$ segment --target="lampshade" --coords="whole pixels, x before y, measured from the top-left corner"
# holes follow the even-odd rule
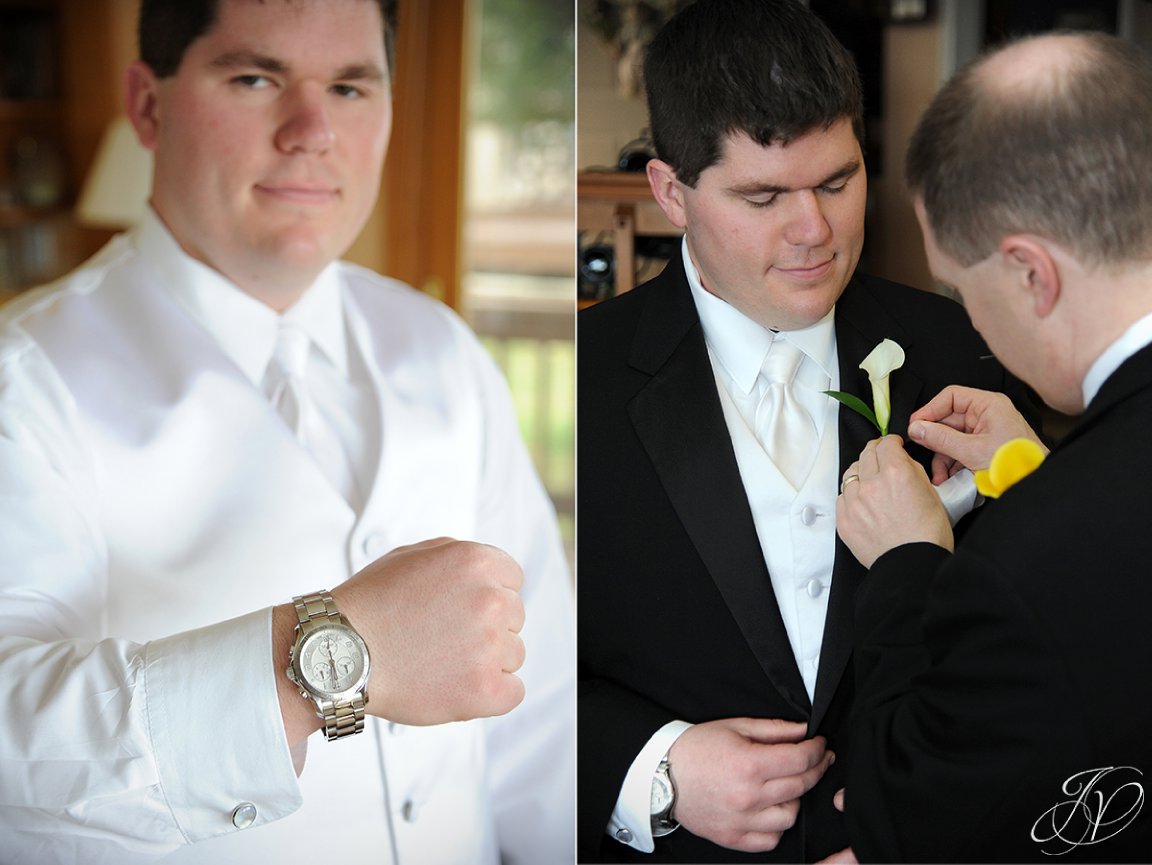
[[[111,122],[104,134],[94,162],[87,176],[76,207],[77,217],[81,223],[95,227],[108,228],[125,228],[136,224],[142,219],[151,190],[152,166],[152,153],[141,146],[128,119],[122,116]]]

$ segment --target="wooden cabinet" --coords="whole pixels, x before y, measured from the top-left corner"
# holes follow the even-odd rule
[[[82,228],[72,215],[72,206],[105,126],[119,111],[119,80],[124,65],[130,59],[135,0],[0,0],[0,302],[28,287],[48,281],[72,268],[109,238],[110,232]]]
[[[64,138],[59,81],[59,19],[54,3],[7,1],[0,4],[0,298],[29,284],[57,275],[57,232],[70,194],[63,145]]]

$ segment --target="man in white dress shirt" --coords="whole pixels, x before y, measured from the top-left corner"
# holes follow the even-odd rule
[[[6,863],[174,861],[185,862],[316,862],[335,858],[394,863],[564,862],[572,856],[573,713],[570,585],[552,511],[521,443],[504,382],[467,328],[450,311],[404,285],[338,262],[373,208],[391,125],[392,3],[385,0],[223,0],[199,3],[144,0],[141,12],[141,54],[126,76],[126,108],[141,140],[156,156],[151,209],[144,222],[66,278],[5,308],[0,320],[0,858]]]

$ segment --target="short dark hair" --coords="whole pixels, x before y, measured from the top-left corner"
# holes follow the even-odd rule
[[[188,47],[212,28],[216,21],[220,0],[141,0],[138,28],[138,38],[140,57],[160,79],[176,75]],[[383,37],[389,70],[393,70],[396,21],[396,0],[376,0],[380,7],[384,25]]]
[[[644,66],[651,134],[658,156],[673,167],[680,182],[694,187],[702,171],[719,161],[724,140],[734,133],[743,133],[762,146],[788,142],[818,128],[826,129],[842,118],[850,118],[857,139],[864,144],[863,99],[858,71],[852,57],[821,20],[795,0],[700,0],[679,12],[662,28],[648,48]]]
[[[1148,257],[1152,252],[1152,57],[1128,41],[1101,33],[1056,34],[1063,53],[1032,74],[1005,84],[995,71],[984,75],[988,63],[1005,51],[1046,36],[1030,37],[1004,45],[958,72],[936,96],[914,132],[906,158],[906,182],[911,193],[923,200],[932,234],[939,248],[966,268],[993,254],[1003,236],[1019,232],[1035,233],[1063,246],[1088,265],[1114,265]]]

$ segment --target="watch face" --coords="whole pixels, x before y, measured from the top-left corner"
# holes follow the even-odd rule
[[[366,683],[368,670],[368,654],[362,639],[353,630],[337,625],[324,625],[310,632],[302,642],[296,662],[300,674],[309,690],[326,698],[331,698],[360,689]]]
[[[650,810],[651,815],[661,815],[669,809],[673,798],[673,791],[667,775],[658,772],[653,778],[651,791]]]

